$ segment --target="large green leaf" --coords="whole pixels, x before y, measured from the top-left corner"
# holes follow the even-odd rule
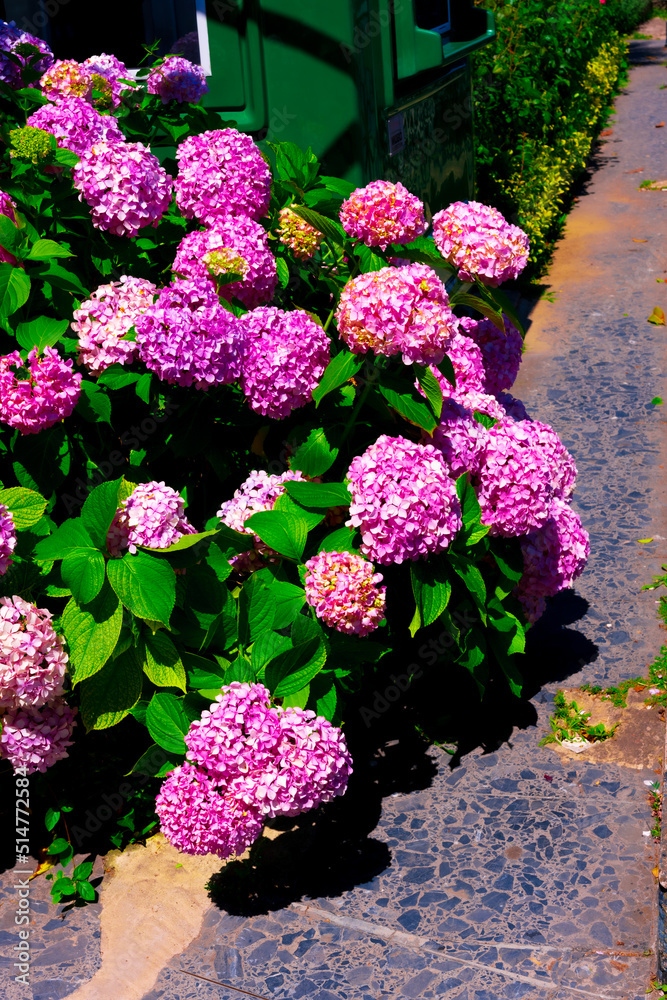
[[[436,621],[447,606],[451,595],[451,584],[446,563],[443,559],[435,557],[426,562],[420,561],[411,564],[411,576],[412,588],[416,604],[415,616],[410,626],[410,631],[413,638],[420,627],[426,627]]]
[[[358,532],[354,529],[342,526],[326,536],[319,545],[319,551],[332,552],[348,552],[357,553],[360,541]]]
[[[284,484],[286,493],[303,506],[320,509],[325,509],[348,506],[351,501],[351,496],[347,487],[344,483],[316,483],[296,481],[289,481]]]
[[[8,317],[14,313],[27,302],[30,294],[31,282],[22,267],[3,262],[0,266],[0,317]]]
[[[325,236],[329,240],[336,245],[343,246],[347,238],[345,232],[340,224],[324,216],[312,209],[301,205],[292,205],[291,207],[294,212]]]
[[[429,405],[412,385],[406,384],[405,380],[393,377],[383,373],[378,387],[380,392],[390,406],[410,422],[424,429],[427,433],[432,434],[438,424],[438,420],[434,416]]]
[[[143,667],[144,671],[153,684],[159,687],[175,687],[186,692],[186,676],[184,666],[178,651],[169,637],[162,630],[155,633],[146,633],[144,637],[146,658]]]
[[[125,607],[138,617],[161,623],[168,627],[175,600],[175,585],[176,579],[174,571],[167,561],[140,551],[135,554],[127,553],[120,559],[110,559],[107,565],[107,572],[110,584]]]
[[[275,501],[272,509],[276,511],[287,513],[301,522],[307,532],[311,530],[323,521],[326,516],[326,509],[314,510],[306,509],[294,500],[285,492],[280,495]]]
[[[307,528],[299,518],[286,512],[272,510],[259,512],[253,515],[244,522],[244,527],[251,529],[272,549],[284,556],[299,561],[302,557],[307,537]]]
[[[364,364],[364,359],[346,350],[342,350],[331,360],[324,373],[320,382],[313,392],[313,399],[317,406],[326,395],[354,377]]]
[[[29,260],[45,261],[54,258],[63,258],[75,256],[71,251],[62,245],[50,239],[38,239],[31,248],[27,258]]]
[[[146,725],[153,740],[166,751],[174,753],[185,753],[187,748],[183,737],[188,731],[190,722],[180,699],[167,692],[157,692],[153,696],[146,712]]]
[[[266,666],[265,679],[271,693],[276,697],[292,694],[298,691],[311,681],[323,667],[326,661],[327,649],[321,628],[310,618],[300,615],[293,623],[291,633],[293,647],[275,656]]]
[[[171,545],[165,548],[158,550],[162,553],[171,553],[185,550],[197,545],[201,542],[211,539],[219,533],[217,528],[212,530],[186,535],[184,535]],[[145,551],[154,551],[148,549]]]
[[[44,513],[47,503],[46,499],[37,492],[21,487],[13,487],[0,491],[0,503],[5,505],[11,513],[16,529],[20,531],[31,528],[40,521]]]
[[[415,365],[415,372],[420,386],[426,397],[435,417],[440,420],[443,404],[443,394],[439,383],[432,371],[430,367],[426,367]]]
[[[276,610],[276,603],[271,590],[263,581],[252,574],[242,588],[239,598],[239,638],[242,645],[255,640],[264,632],[272,629]]]
[[[63,631],[68,644],[70,660],[73,670],[73,684],[91,677],[103,667],[111,655],[119,638],[123,615],[123,609],[108,583],[105,582],[99,595],[87,605],[79,605],[73,597],[65,607],[62,617]]]
[[[293,623],[306,601],[304,588],[287,582],[277,581],[271,588],[271,593],[275,603],[275,612],[272,627],[276,629],[285,628]]]
[[[251,651],[251,663],[254,670],[258,672],[278,655],[291,647],[291,639],[274,631],[264,631],[253,644]]]
[[[108,728],[116,724],[126,717],[141,697],[143,674],[140,660],[135,649],[131,648],[120,656],[106,663],[104,667],[81,684],[81,715],[86,730]]]
[[[118,494],[122,480],[118,479],[113,481],[107,481],[94,488],[84,502],[81,513],[81,519],[95,545],[105,550],[108,531],[119,504]]]
[[[100,592],[105,580],[105,562],[103,554],[97,548],[87,547],[72,549],[62,561],[61,568],[61,573],[63,581],[70,590],[73,596],[81,605],[93,600]]]
[[[19,324],[16,331],[16,338],[21,348],[29,351],[36,347],[38,353],[42,353],[45,347],[55,345],[65,333],[70,325],[68,319],[61,320],[44,316],[40,316],[29,322]]]
[[[452,298],[452,305],[459,305],[474,309],[487,318],[504,334],[505,330],[503,318],[500,312],[491,305],[478,297],[461,292],[456,294]]]
[[[320,427],[312,430],[305,442],[296,449],[290,459],[290,465],[292,469],[299,470],[307,476],[312,478],[323,475],[329,469],[336,459],[339,449],[331,444],[325,429]]]
[[[83,548],[95,548],[93,541],[82,519],[76,518],[64,522],[53,534],[39,541],[35,547],[35,559],[46,561],[65,558],[72,550]]]

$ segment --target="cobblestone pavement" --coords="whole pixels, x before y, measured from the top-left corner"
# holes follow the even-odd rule
[[[654,971],[657,928],[656,847],[644,833],[651,823],[645,782],[654,780],[662,750],[657,736],[642,756],[629,747],[601,757],[564,756],[539,746],[558,684],[611,683],[643,672],[661,645],[653,593],[639,590],[667,557],[665,408],[649,403],[657,394],[667,399],[664,368],[666,330],[645,321],[655,304],[667,309],[666,242],[667,192],[638,190],[641,179],[658,180],[667,175],[667,104],[661,86],[667,83],[663,43],[655,39],[632,42],[633,70],[589,180],[570,217],[548,281],[555,301],[542,300],[531,314],[525,362],[515,390],[534,417],[552,424],[575,456],[580,472],[575,504],[591,536],[592,559],[576,593],[558,601],[530,637],[531,705],[496,752],[473,749],[453,764],[445,751],[433,747],[420,763],[424,779],[386,794],[355,857],[321,859],[327,870],[318,883],[315,863],[311,898],[294,891],[265,912],[244,916],[210,907],[198,937],[160,973],[144,1000],[232,1000],[243,995],[223,983],[262,997],[319,1000],[446,997],[450,1000],[572,1000],[577,997],[640,1000]],[[101,904],[60,914],[47,903],[46,883],[33,883],[32,992],[11,982],[16,896],[10,872],[2,882],[0,925],[7,999],[55,1000],[73,994],[99,968]],[[299,834],[286,833],[274,843],[299,856]]]

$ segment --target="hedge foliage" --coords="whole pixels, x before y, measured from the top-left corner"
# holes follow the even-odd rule
[[[482,5],[495,11],[497,34],[495,42],[480,51],[475,58],[475,102],[479,199],[496,205],[528,234],[531,241],[532,275],[544,273],[563,219],[563,206],[572,183],[584,167],[623,68],[625,44],[621,36],[650,14],[651,3],[641,0],[552,0],[486,0]]]

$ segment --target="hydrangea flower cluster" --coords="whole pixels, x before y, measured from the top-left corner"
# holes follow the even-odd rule
[[[186,534],[192,534],[197,531],[186,518],[183,497],[163,482],[152,481],[138,486],[121,504],[109,529],[107,537],[107,548],[112,557],[118,557],[125,549],[134,554],[139,546],[157,549],[167,548]]]
[[[446,345],[446,352],[453,365],[455,377],[455,388],[445,378],[441,383],[443,390],[443,394],[464,396],[469,393],[484,393],[485,370],[482,353],[479,347],[472,338],[456,330],[451,334]]]
[[[498,210],[474,201],[453,203],[433,217],[433,235],[436,245],[444,257],[458,268],[460,280],[472,282],[477,278],[485,284],[494,287],[519,275],[527,263],[529,251],[528,237],[520,228],[507,222]]]
[[[405,363],[438,364],[444,357],[450,335],[456,330],[457,322],[449,307],[446,289],[433,270],[420,263],[398,268],[389,267],[357,276],[348,282],[341,294],[335,319],[341,336],[353,353],[365,353],[370,349],[376,353],[391,356],[400,352]]]
[[[306,313],[300,310],[286,312],[275,307],[260,307],[247,313],[239,320],[244,346],[242,366],[241,387],[252,410],[257,413],[277,419],[285,418],[291,411],[308,403],[330,360],[330,341],[323,328]]]
[[[521,538],[521,544],[524,561],[524,572],[516,591],[531,621],[536,619],[543,609],[544,598],[552,596],[561,590],[572,586],[575,579],[581,575],[590,553],[589,537],[576,513],[564,500],[554,499],[549,518],[542,528]]]
[[[78,361],[93,374],[98,374],[113,363],[124,364],[132,360],[137,352],[137,346],[134,341],[122,339],[136,323],[136,318],[150,306],[159,289],[146,279],[122,275],[120,280],[99,286],[74,312],[71,327],[77,335],[79,344]]]
[[[454,483],[441,452],[432,445],[414,443],[404,438],[383,435],[361,455],[353,460],[347,474],[352,499],[348,526],[360,529],[362,536],[361,553],[383,565],[417,559],[446,550],[461,526],[461,510]]]
[[[220,285],[219,292],[228,301],[234,296],[250,309],[267,302],[273,297],[277,281],[276,262],[269,248],[266,232],[262,226],[249,218],[242,216],[238,218],[220,219],[213,228],[187,234],[180,243],[171,270],[185,277],[209,279],[213,288],[219,288],[214,275],[234,272],[243,274],[242,280]]]
[[[463,316],[459,321],[466,335],[480,347],[484,369],[484,391],[494,395],[511,388],[517,377],[522,358],[523,341],[518,331],[507,318],[503,316],[505,332],[501,332],[491,320],[484,318],[478,321]]]
[[[287,206],[279,212],[279,225],[277,229],[277,235],[281,242],[291,250],[295,258],[299,260],[307,260],[313,257],[320,247],[324,235],[308,223]]]
[[[455,479],[474,468],[480,450],[484,445],[486,429],[474,419],[473,411],[454,398],[445,396],[439,424],[432,435],[432,442],[441,452],[450,471],[450,475]]]
[[[265,819],[283,814],[292,816],[325,803],[344,792],[352,770],[351,759],[341,732],[315,713],[298,709],[277,709],[270,705],[268,690],[262,685],[236,682],[224,687],[212,707],[191,725],[185,740],[188,748],[187,762],[167,777],[155,802],[163,833],[182,852],[193,854],[214,853],[223,858],[243,853],[259,836]]]
[[[0,503],[0,575],[4,575],[7,571],[12,562],[12,556],[17,542],[14,520],[10,510],[5,505]]]
[[[246,520],[256,513],[273,509],[275,502],[285,491],[285,483],[289,481],[304,481],[301,471],[288,470],[280,475],[271,475],[262,469],[252,472],[236,491],[232,499],[225,502],[217,512],[217,517],[232,530],[250,535],[254,544],[252,549],[229,560],[237,572],[249,572],[264,565],[263,557],[269,557],[277,554],[263,543],[260,538],[244,526]]]
[[[156,226],[169,206],[173,184],[172,180],[149,149],[141,143],[120,143],[101,141],[83,151],[79,162],[72,168],[73,186],[80,192],[79,201],[85,200],[90,207],[92,224],[97,228],[122,236],[135,237],[140,229],[148,225]]]
[[[24,434],[38,433],[71,415],[79,399],[82,376],[72,371],[73,360],[63,360],[55,349],[46,346],[40,358],[35,348],[29,353],[25,366],[18,351],[0,357],[0,420]]]
[[[22,71],[36,53],[28,53],[24,46],[32,46],[42,54],[40,58],[31,63],[31,68],[41,75],[53,64],[54,58],[50,48],[47,43],[33,35],[17,28],[14,22],[0,21],[0,81],[13,89],[17,89],[23,86]],[[10,53],[20,60],[18,64],[8,57],[6,53]],[[36,86],[33,82],[28,86]]]
[[[53,153],[54,143],[52,134],[42,129],[26,125],[20,128],[12,129],[9,134],[10,138],[10,158],[32,163],[36,165],[51,158]]]
[[[245,215],[256,221],[267,212],[270,200],[271,175],[268,167],[250,136],[231,128],[205,132],[188,138],[179,145],[176,154],[180,171],[175,182],[176,203],[185,217],[198,219],[202,223],[213,226],[221,217]]]
[[[173,101],[180,103],[196,103],[208,91],[203,68],[180,56],[172,55],[165,58],[160,65],[152,69],[147,78],[147,88],[148,92],[159,96],[163,104]]]
[[[93,83],[92,73],[83,65],[74,60],[63,60],[57,59],[46,71],[41,77],[40,84],[43,93],[49,101],[54,101],[69,97],[78,97],[88,101],[92,99]]]
[[[127,66],[113,55],[103,53],[87,58],[82,64],[92,75],[95,89],[100,90],[102,81],[106,81],[109,85],[105,92],[107,106],[115,108],[120,105],[122,92],[132,88],[128,83],[121,83],[121,79],[127,80],[130,75]]]
[[[555,431],[549,425],[536,421],[527,421],[526,430],[532,438],[535,445],[539,448],[550,472],[550,482],[555,498],[569,500],[574,492],[577,473],[576,465],[572,456],[563,444]]]
[[[528,413],[522,400],[515,397],[508,393],[498,393],[496,397],[498,402],[501,406],[505,414],[518,421],[530,420]]]
[[[161,289],[155,302],[149,305],[145,311],[135,317],[136,343],[141,360],[164,381],[205,391],[212,386],[231,383],[240,376],[243,333],[239,319],[221,305],[214,289],[206,278],[177,280]]]
[[[378,246],[384,251],[390,243],[405,244],[424,234],[428,228],[424,216],[424,207],[421,201],[407,190],[400,182],[394,183],[384,180],[375,180],[365,187],[356,189],[342,205],[339,217],[345,233],[369,246]]]
[[[50,612],[45,609],[39,609],[19,596],[0,598],[0,709],[17,709],[31,707],[39,708],[63,694],[63,683],[68,658],[60,638],[53,629]]]
[[[17,209],[15,202],[7,193],[0,191],[0,214],[10,219],[15,225],[17,221],[16,213]],[[14,265],[18,264],[15,256],[2,246],[0,244],[0,262],[10,263]]]
[[[72,744],[71,738],[78,709],[72,709],[63,698],[57,698],[41,708],[29,707],[7,711],[2,718],[2,731],[0,735],[0,757],[9,760],[16,772],[20,768],[30,774],[37,771],[43,773],[56,762],[68,756],[67,750]]]
[[[358,555],[350,552],[320,552],[306,562],[305,593],[308,604],[315,608],[316,614],[330,627],[347,634],[367,635],[378,627],[385,617],[386,597],[386,587],[378,588],[383,574],[375,573],[373,565]]]
[[[26,125],[41,129],[55,136],[59,147],[68,149],[80,156],[98,142],[124,143],[124,137],[117,120],[112,115],[103,115],[87,101],[80,97],[68,97],[42,106],[28,118]]]

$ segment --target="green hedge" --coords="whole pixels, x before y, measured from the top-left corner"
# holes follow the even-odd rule
[[[527,231],[531,241],[532,277],[544,272],[563,221],[563,205],[573,181],[584,167],[593,142],[605,117],[623,66],[625,45],[621,37],[650,13],[651,4],[641,0],[535,0],[480,0],[480,5],[494,10],[498,32],[494,43],[479,51],[475,58],[475,100],[478,185],[478,198],[501,208],[506,216]]]

